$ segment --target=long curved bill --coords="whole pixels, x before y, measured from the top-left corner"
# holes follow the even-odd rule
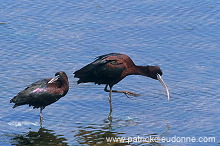
[[[169,91],[165,83],[162,78],[159,74],[157,74],[157,78],[165,89],[168,97],[168,102],[170,100],[170,96]]]
[[[52,83],[58,80],[60,77],[58,74],[57,76],[56,76],[49,81],[48,83]]]

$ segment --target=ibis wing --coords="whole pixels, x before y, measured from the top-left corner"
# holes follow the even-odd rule
[[[75,76],[73,76],[78,78],[80,79],[76,82],[79,84],[80,83],[93,82],[99,84],[107,84],[116,78],[118,78],[121,74],[124,69],[125,69],[122,62],[121,63],[121,58],[118,56],[122,55],[118,53],[112,53],[108,54],[97,57],[95,61],[74,72]]]
[[[33,100],[33,96],[32,95],[33,91],[39,91],[43,90],[43,89],[46,85],[46,83],[51,79],[49,78],[47,79],[43,79],[33,83],[26,88],[22,91],[18,93],[15,97],[14,97],[10,100],[11,104],[12,102],[15,103],[14,107],[25,104],[28,104],[30,100]],[[40,91],[39,94],[41,94]]]
[[[73,76],[78,78],[80,79],[76,82],[78,83],[93,82],[95,82],[99,78],[97,73],[100,69],[101,68],[107,64],[108,63],[113,61],[115,60],[100,60],[98,59],[93,62],[74,72],[75,76]]]
[[[103,60],[108,57],[112,56],[116,56],[117,57],[123,54],[117,53],[110,53],[108,54],[107,54],[96,57],[96,61],[99,60]]]

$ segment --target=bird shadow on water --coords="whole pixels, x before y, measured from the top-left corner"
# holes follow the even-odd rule
[[[27,145],[60,145],[64,146],[69,144],[68,143],[64,141],[66,141],[68,140],[64,138],[63,135],[56,135],[56,134],[53,130],[49,130],[41,127],[37,132],[35,131],[30,131],[26,133],[22,134],[17,134],[11,138],[11,144],[14,145],[20,146]]]

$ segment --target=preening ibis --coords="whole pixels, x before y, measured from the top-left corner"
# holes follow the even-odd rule
[[[40,108],[40,125],[42,125],[43,116],[42,114],[42,110],[47,106],[57,101],[62,97],[66,95],[69,89],[68,77],[67,76],[65,72],[61,71],[56,73],[54,78],[48,78],[40,80],[32,84],[22,91],[18,93],[15,97],[10,100],[10,103],[14,103],[16,104],[12,107],[14,108],[18,106],[28,104],[29,106],[33,106],[33,108]]]

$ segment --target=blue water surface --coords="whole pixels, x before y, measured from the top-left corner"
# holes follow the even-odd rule
[[[1,94],[0,129],[0,145],[63,145],[128,145],[127,141],[115,142],[107,142],[106,138],[111,137],[115,138],[156,137],[196,137],[196,142],[156,142],[132,141],[130,145],[163,145],[167,146],[178,145],[219,145],[220,141],[220,89],[219,71],[220,67],[220,11],[219,2],[215,0],[137,0],[133,1],[99,0],[92,1],[78,0],[49,0],[45,1],[37,0],[5,0],[0,2],[0,56],[1,71],[0,75],[1,83],[0,90]],[[159,65],[163,71],[163,78],[169,88],[171,96],[171,101],[167,101],[166,93],[158,81],[142,76],[129,76],[116,85],[113,89],[133,91],[143,96],[126,98],[125,94],[113,93],[113,108],[112,119],[108,118],[109,111],[108,94],[103,91],[105,85],[96,85],[89,83],[77,85],[73,72],[94,60],[95,57],[112,52],[116,52],[126,54],[131,57],[137,65]],[[13,109],[13,104],[9,103],[10,99],[33,82],[43,78],[53,77],[56,72],[61,70],[66,72],[69,78],[70,89],[67,95],[43,110],[44,119],[42,128],[39,124],[39,110],[24,105]],[[203,142],[198,142],[198,138],[203,138]]]

